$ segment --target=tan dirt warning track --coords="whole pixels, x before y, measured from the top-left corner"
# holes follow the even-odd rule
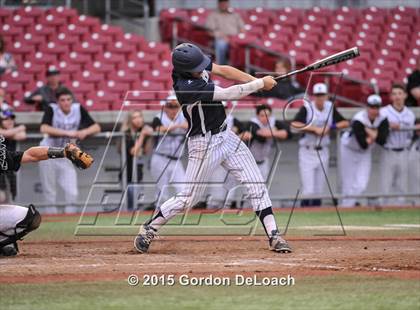
[[[153,243],[150,253],[143,255],[134,252],[131,238],[102,238],[98,240],[85,239],[59,242],[21,242],[21,253],[15,258],[0,258],[0,283],[30,283],[77,281],[122,280],[131,274],[143,275],[148,274],[188,274],[192,276],[233,276],[237,274],[264,276],[294,276],[344,274],[377,275],[394,277],[420,279],[420,238],[354,238],[348,237],[298,238],[290,239],[295,252],[291,254],[277,254],[267,250],[267,242],[261,237],[163,237]]]

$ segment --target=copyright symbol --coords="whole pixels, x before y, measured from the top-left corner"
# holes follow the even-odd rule
[[[130,286],[137,286],[139,282],[139,279],[137,275],[136,275],[133,274],[128,276],[127,281]]]

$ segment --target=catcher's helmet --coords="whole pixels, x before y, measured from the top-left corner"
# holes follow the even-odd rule
[[[211,59],[203,53],[201,49],[195,45],[190,43],[184,43],[175,47],[172,53],[172,61],[175,71],[180,72],[186,72],[190,73],[195,72],[201,72],[211,63]]]

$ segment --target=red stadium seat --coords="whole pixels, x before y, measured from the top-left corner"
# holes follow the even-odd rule
[[[121,54],[126,55],[130,54],[133,50],[132,46],[128,44],[126,44],[122,41],[115,41],[117,42],[113,42],[107,45],[106,49],[110,52],[116,54]]]
[[[55,54],[59,56],[59,55],[68,54],[69,52],[69,47],[66,45],[61,45],[54,42],[50,42],[46,45],[40,46],[39,51],[46,54]]]
[[[22,42],[25,46],[34,46],[31,48],[37,48],[41,45],[45,44],[45,37],[40,35],[33,35],[30,33],[25,33],[23,36],[18,38],[18,40]]]
[[[81,36],[86,34],[89,33],[89,28],[81,25],[75,24],[64,24],[60,27],[60,31],[63,33],[65,33],[71,35],[77,35]]]
[[[83,72],[77,71],[79,72],[74,72],[73,77],[74,79],[82,81],[88,83],[98,84],[103,81],[107,79],[105,79],[105,74],[103,73],[98,73],[92,72],[88,70],[84,70]]]
[[[21,35],[22,31],[22,29],[13,25],[7,24],[3,24],[0,28],[0,35],[5,36],[17,37],[17,36]]]
[[[67,24],[67,19],[63,17],[55,16],[51,14],[47,14],[47,15],[42,16],[39,21],[42,25],[46,26],[50,26],[58,28],[59,27]]]
[[[113,40],[115,40],[123,35],[122,29],[120,27],[119,27],[105,24],[101,25],[99,29],[95,29],[95,32],[98,32],[103,35],[109,36],[113,38]]]
[[[29,74],[36,75],[41,75],[45,73],[45,66],[41,64],[35,64],[28,61],[23,64],[24,72]]]
[[[147,44],[147,42],[144,38],[144,37],[130,33],[125,33],[123,37],[120,41],[121,41],[125,42],[123,43],[129,45],[137,50],[140,50],[143,46]]]
[[[84,95],[92,92],[95,90],[93,85],[89,83],[83,83],[82,81],[75,80],[73,80],[70,87],[72,91],[73,92],[77,95],[83,94],[81,95],[84,96]]]
[[[72,45],[77,44],[80,40],[79,36],[75,35],[72,35],[64,33],[59,33],[56,38],[52,41],[59,45]]]
[[[113,78],[116,82],[127,83],[133,83],[139,80],[139,75],[134,73],[131,73],[127,71],[123,70],[118,70],[118,72],[117,73],[112,75],[111,78]]]
[[[86,42],[82,42],[72,47],[72,50],[75,52],[82,54],[87,54],[92,56],[96,54],[104,52],[103,51],[103,49],[101,45],[93,45],[92,43]]]
[[[84,41],[89,42],[96,45],[100,45],[104,46],[105,45],[113,42],[113,40],[111,36],[104,35],[100,33],[95,32],[93,33],[88,33],[83,37]]]
[[[33,35],[34,36],[48,36],[55,35],[56,31],[56,28],[42,24],[37,24],[29,29],[28,29],[27,33],[29,33]]]
[[[41,52],[37,52],[34,54],[27,54],[26,56],[26,60],[38,64],[51,65],[55,65],[57,62],[57,55],[51,54],[45,54]]]
[[[150,66],[146,64],[135,61],[129,61],[126,63],[120,64],[118,67],[119,70],[124,69],[122,70],[127,70],[127,71],[139,74],[139,73],[142,74],[149,71],[150,70]]]
[[[71,53],[64,55],[63,54],[60,58],[60,60],[65,61],[69,63],[72,63],[84,65],[89,64],[92,62],[92,58],[87,54],[82,54],[75,52],[71,52]]]
[[[38,7],[34,6],[24,6],[26,7],[21,7],[16,10],[16,14],[17,14],[23,17],[29,17],[37,20],[44,15],[44,10]]]
[[[75,9],[70,8],[66,8],[62,6],[58,6],[51,9],[47,10],[47,13],[53,15],[54,17],[63,18],[65,19],[67,23],[70,23],[72,19],[76,16],[77,16],[77,10]]]
[[[79,64],[73,63],[69,63],[66,61],[60,61],[60,63],[58,65],[60,72],[63,73],[71,74],[75,74],[81,71],[81,65]]]
[[[112,53],[109,51],[108,51],[103,54],[99,54],[95,55],[95,60],[105,64],[111,64],[115,65],[115,66],[126,61],[126,59],[124,55],[122,54]]]
[[[82,15],[78,16],[74,16],[71,21],[72,23],[84,28],[88,29],[88,30],[90,33],[99,28],[100,26],[100,21],[98,18],[90,16]]]
[[[105,74],[110,73],[115,71],[115,66],[112,64],[105,64],[98,61],[95,61],[92,65],[92,63],[86,65],[85,68],[87,70],[98,73],[103,73]]]
[[[33,47],[26,45],[18,41],[16,41],[13,43],[14,44],[7,47],[8,52],[15,55],[16,54],[23,54],[25,55],[30,53],[34,51]]]
[[[5,19],[5,23],[8,24],[12,24],[16,27],[22,27],[20,28],[32,26],[34,22],[34,20],[30,17],[25,17],[18,14],[14,14],[14,15],[9,17]]]

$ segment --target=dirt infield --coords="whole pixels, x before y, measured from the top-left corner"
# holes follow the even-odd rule
[[[77,281],[122,280],[131,274],[141,275],[148,274],[188,274],[192,276],[212,275],[217,276],[234,276],[235,274],[265,276],[285,276],[289,274],[293,276],[344,274],[361,274],[384,275],[394,277],[420,279],[420,238],[352,238],[348,237],[289,239],[295,251],[291,254],[277,254],[267,250],[267,242],[261,237],[164,237],[153,243],[150,253],[146,255],[136,254],[133,250],[132,240],[126,239],[114,239],[86,240],[62,242],[22,242],[19,256],[11,258],[0,258],[0,283],[38,283],[54,281]]]

